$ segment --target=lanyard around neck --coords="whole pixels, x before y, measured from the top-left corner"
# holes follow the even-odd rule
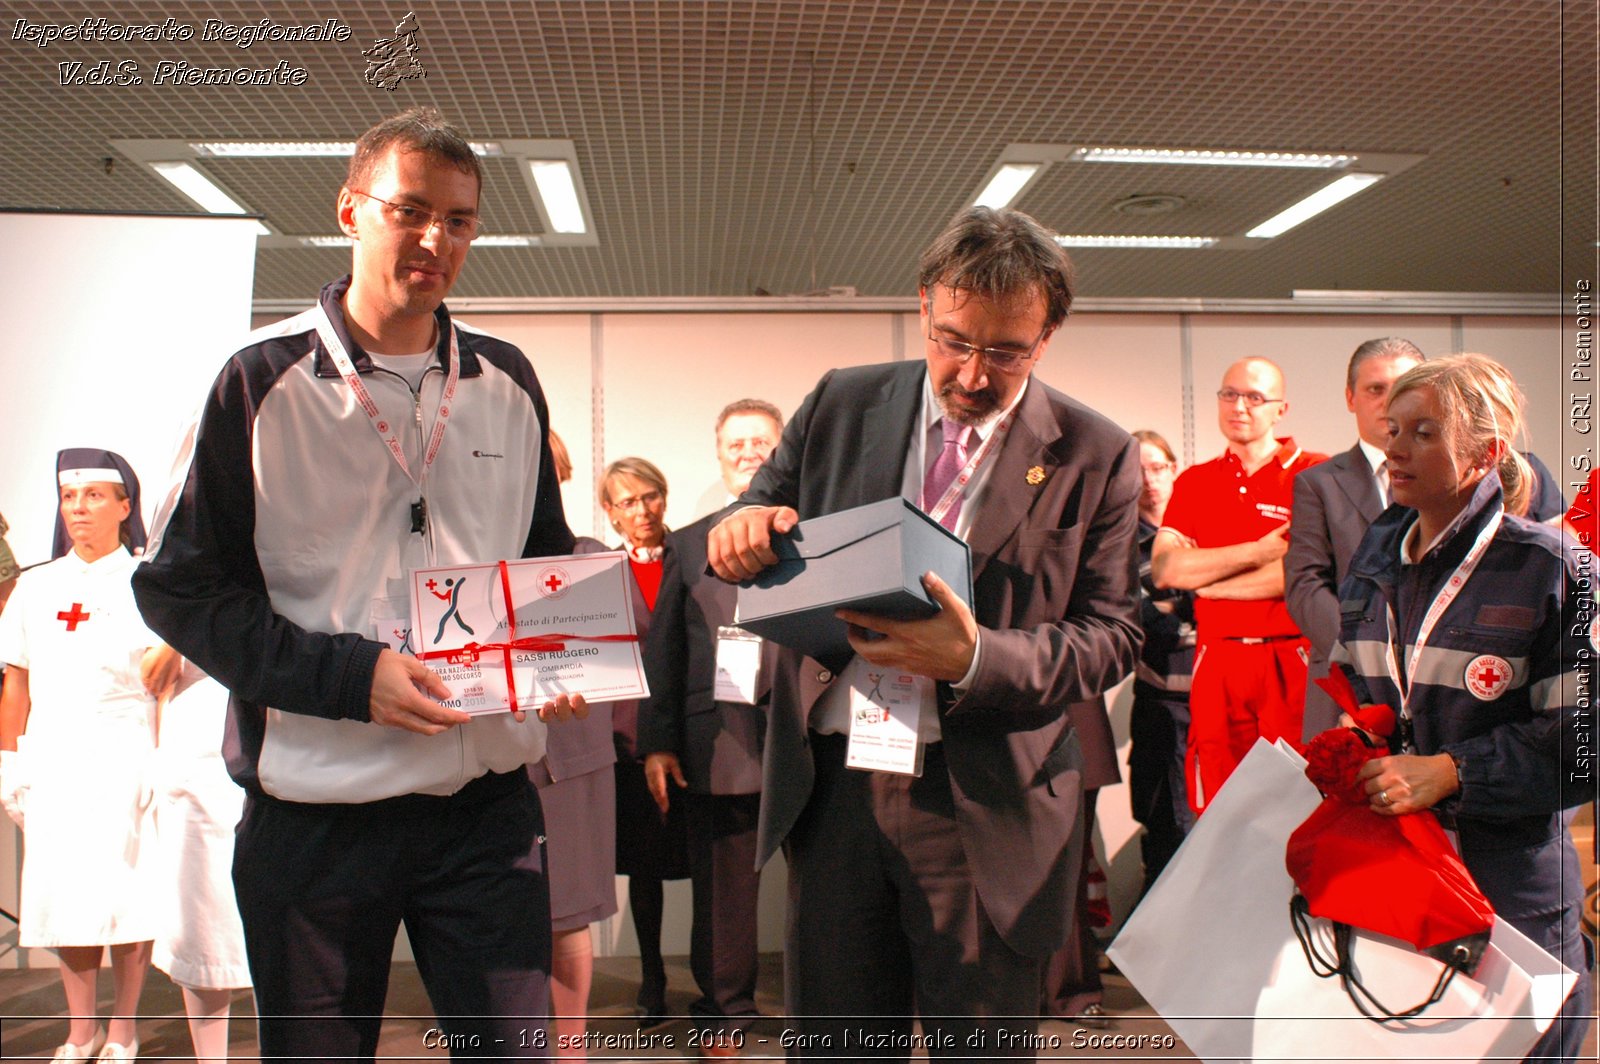
[[[997,452],[999,442],[1009,430],[1014,419],[1014,413],[1009,413],[1000,419],[991,432],[981,440],[978,448],[970,454],[966,463],[930,510],[926,511],[928,517],[935,523],[942,523],[944,517],[962,495],[967,484],[989,455]]]
[[[1409,656],[1405,661],[1404,682],[1402,687],[1400,663],[1405,634],[1397,630],[1393,605],[1388,610],[1389,640],[1388,664],[1391,677],[1401,695],[1401,716],[1409,717],[1408,703],[1422,652],[1439,619],[1458,595],[1480,562],[1502,520],[1503,512],[1496,511],[1481,530],[1467,554],[1436,594],[1424,617]]]
[[[378,437],[408,480],[420,488],[422,477],[432,464],[440,450],[450,416],[450,407],[459,381],[460,361],[457,333],[453,326],[449,332],[448,368],[443,392],[434,419],[434,428],[424,451],[422,475],[413,474],[405,457],[398,431],[382,414],[356,369],[348,352],[336,332],[325,307],[317,305],[316,330],[323,345],[332,359],[337,370],[358,401]],[[420,393],[417,400],[420,415]]]

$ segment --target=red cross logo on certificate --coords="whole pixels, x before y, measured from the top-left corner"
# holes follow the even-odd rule
[[[75,602],[69,611],[60,611],[57,615],[58,620],[65,622],[67,632],[74,632],[78,624],[89,619],[90,613],[82,611],[82,604]]]
[[[1491,701],[1501,696],[1510,685],[1513,672],[1508,661],[1498,656],[1485,654],[1474,658],[1466,667],[1464,677],[1466,687],[1473,696],[1481,701]]]
[[[562,568],[554,566],[550,566],[540,571],[537,577],[537,586],[541,597],[556,599],[562,597],[570,587],[570,577]]]

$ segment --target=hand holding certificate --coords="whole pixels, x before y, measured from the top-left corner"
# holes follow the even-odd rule
[[[437,673],[452,693],[440,704],[470,715],[523,710],[569,695],[594,703],[648,696],[643,670],[624,553],[610,552],[416,570],[412,575],[412,634],[418,658]]]

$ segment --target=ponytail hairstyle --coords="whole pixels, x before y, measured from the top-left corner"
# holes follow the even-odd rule
[[[1536,489],[1534,472],[1515,444],[1523,432],[1524,395],[1507,368],[1482,354],[1460,354],[1430,360],[1413,367],[1396,381],[1388,396],[1389,404],[1404,393],[1423,387],[1433,388],[1443,415],[1442,431],[1452,456],[1480,466],[1488,459],[1489,445],[1496,440],[1504,444],[1496,469],[1502,485],[1505,511],[1516,516],[1525,516]]]

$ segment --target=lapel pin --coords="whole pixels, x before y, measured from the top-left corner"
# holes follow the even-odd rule
[[[1046,472],[1042,466],[1035,465],[1028,469],[1025,478],[1028,485],[1033,486],[1037,486],[1046,480]]]

